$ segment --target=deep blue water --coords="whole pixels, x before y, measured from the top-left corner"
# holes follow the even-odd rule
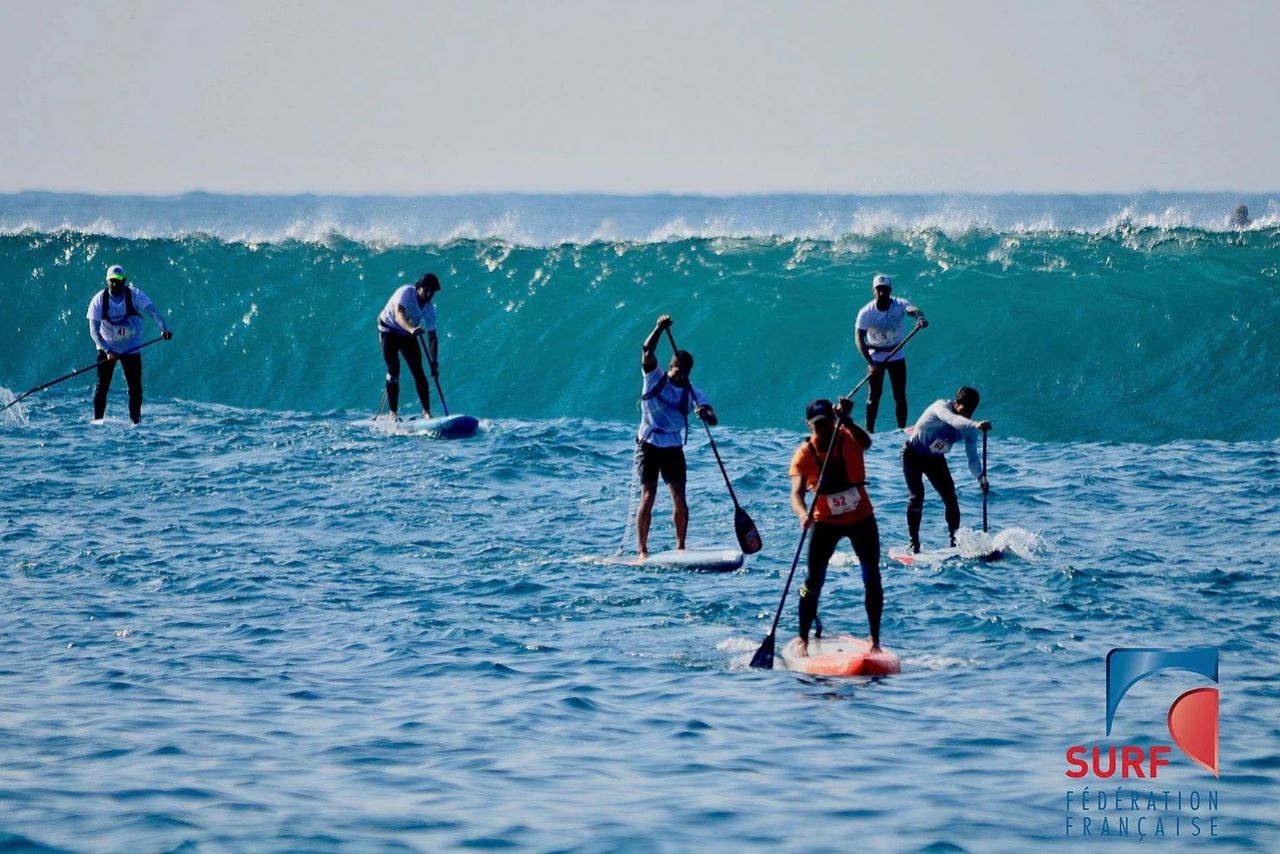
[[[82,395],[50,395],[28,425],[0,432],[5,469],[0,706],[0,827],[33,845],[72,850],[434,850],[493,847],[551,851],[826,850],[1029,850],[1062,837],[1066,746],[1103,742],[1103,656],[1113,645],[1216,645],[1222,653],[1222,778],[1216,780],[1177,754],[1158,786],[1220,791],[1222,850],[1280,846],[1277,792],[1277,532],[1274,522],[1280,443],[1050,444],[998,439],[991,444],[993,526],[1031,528],[1044,540],[1032,558],[911,570],[887,563],[885,641],[903,654],[904,674],[877,682],[812,679],[744,667],[767,631],[798,532],[786,506],[786,463],[797,432],[727,428],[717,432],[742,496],[767,544],[742,572],[723,576],[640,571],[579,561],[617,547],[625,513],[630,423],[493,421],[471,442],[388,439],[349,424],[362,413],[284,414],[168,402],[152,405],[148,427],[84,424]],[[1140,685],[1126,698],[1113,743],[1168,743],[1162,709],[1196,680],[1174,674]],[[694,544],[730,540],[729,506],[705,445],[695,441],[691,493]],[[903,542],[903,503],[891,436],[870,452],[869,472],[887,546]],[[823,610],[829,629],[864,632],[859,576],[845,560],[828,579]],[[927,507],[925,538],[937,544],[944,533],[936,500]],[[654,541],[670,541],[665,505],[660,503]],[[977,518],[977,492],[963,484],[967,523]],[[789,606],[781,636],[795,629]]]
[[[1016,229],[1010,201],[987,200],[992,222],[948,230],[907,220],[859,232],[797,237],[761,214],[765,236],[716,236],[698,213],[713,202],[595,200],[620,222],[664,220],[673,205],[701,235],[522,243],[491,234],[382,243],[352,236],[282,237],[270,203],[210,197],[186,203],[270,235],[261,243],[196,231],[188,209],[172,231],[78,226],[113,200],[25,196],[2,212],[36,224],[0,235],[0,264],[15,286],[0,354],[0,385],[18,392],[92,359],[82,315],[105,264],[119,259],[171,317],[176,340],[147,350],[145,425],[125,426],[123,382],[117,376],[105,427],[90,426],[87,375],[32,397],[0,429],[0,851],[99,851],[1010,851],[1128,846],[1280,851],[1280,632],[1277,628],[1280,473],[1274,223],[1236,232],[1204,222],[1108,224],[1113,198],[1015,201],[1069,229]],[[773,617],[799,533],[787,503],[787,467],[808,398],[848,389],[857,379],[846,336],[871,272],[890,270],[934,320],[911,351],[912,412],[965,381],[984,388],[983,416],[992,419],[990,520],[1029,547],[1001,562],[906,568],[885,560],[885,643],[902,654],[903,674],[877,681],[819,679],[747,668]],[[715,432],[736,487],[766,543],[738,574],[702,575],[603,565],[583,559],[613,552],[625,536],[640,336],[667,306],[724,423]],[[1172,699],[1206,681],[1176,671],[1141,681],[1124,699],[1111,738],[1105,737],[1105,653],[1119,646],[1214,646],[1220,651],[1221,777],[1203,771],[1175,748],[1157,781],[1124,781],[1125,790],[1216,793],[1218,809],[1143,813],[1170,822],[1164,838],[1066,836],[1066,792],[1115,790],[1116,780],[1066,778],[1068,746],[1172,744],[1164,719]],[[458,442],[381,435],[355,423],[376,407],[381,373],[371,320],[397,279],[431,266],[442,271],[443,377],[451,408],[486,418],[479,436]],[[732,508],[700,430],[690,445],[691,545],[730,545]],[[878,434],[867,465],[885,551],[906,541],[897,434]],[[860,574],[844,555],[829,575],[821,609],[829,631],[865,632]],[[980,498],[958,454],[952,457],[967,527],[979,520]],[[940,505],[930,493],[924,531],[927,545],[945,538]],[[653,546],[670,546],[669,500],[658,497]],[[124,213],[154,215],[157,201],[115,200]],[[1190,838],[1190,820],[1214,817],[1215,838]],[[784,219],[813,219],[810,198],[784,207]],[[569,204],[538,222],[562,232]],[[785,610],[779,641],[795,630],[794,597]],[[1199,196],[1187,207],[1214,211],[1227,200]]]

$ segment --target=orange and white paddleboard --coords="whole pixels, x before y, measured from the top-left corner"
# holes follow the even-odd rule
[[[799,638],[793,638],[775,659],[775,666],[785,669],[814,675],[837,676],[879,676],[899,673],[901,669],[899,655],[884,647],[877,653],[871,653],[869,640],[845,635],[839,635],[834,637],[810,638],[807,656],[798,656],[796,648]]]

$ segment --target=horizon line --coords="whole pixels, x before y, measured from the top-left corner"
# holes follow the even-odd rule
[[[997,196],[1027,197],[1048,196],[1120,196],[1201,195],[1280,196],[1280,189],[1265,190],[1217,189],[1067,190],[918,190],[865,192],[796,190],[747,191],[723,193],[698,191],[521,190],[483,190],[406,192],[305,190],[301,191],[252,191],[189,189],[174,191],[109,191],[23,188],[18,190],[0,189],[0,196],[39,195],[62,196],[123,197],[165,199],[204,195],[209,196],[261,198],[301,198],[305,197],[413,199],[421,198],[516,197],[542,197],[651,198],[656,197],[714,199],[807,197],[862,198],[958,196],[992,197]]]

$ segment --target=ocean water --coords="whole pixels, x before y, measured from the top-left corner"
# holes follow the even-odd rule
[[[93,361],[83,314],[107,264],[120,263],[169,316],[176,338],[146,350],[144,426],[125,424],[123,380],[116,378],[106,426],[89,425],[90,374],[39,393],[0,417],[0,849],[16,851],[845,851],[1020,851],[1121,845],[1263,851],[1280,849],[1280,634],[1277,630],[1280,470],[1276,197],[686,198],[506,197],[399,199],[111,198],[25,194],[0,197],[0,277],[9,284],[0,384],[14,394]],[[849,329],[875,272],[887,271],[933,322],[909,346],[911,414],[963,383],[981,387],[991,432],[991,528],[1020,538],[1007,560],[908,568],[885,559],[885,642],[903,656],[903,674],[879,680],[814,678],[746,666],[772,621],[800,532],[787,504],[787,460],[803,436],[803,404],[857,383]],[[640,341],[662,311],[698,362],[693,375],[721,413],[716,442],[766,545],[738,574],[705,575],[592,564],[625,543]],[[1221,776],[1200,769],[1175,747],[1157,779],[1066,778],[1068,746],[1169,744],[1168,704],[1206,680],[1176,671],[1142,681],[1124,697],[1111,738],[1105,735],[1105,654],[1119,646],[1218,648]],[[394,285],[431,268],[441,275],[442,379],[451,408],[483,418],[477,437],[457,442],[380,435],[359,423],[377,408],[382,370],[372,321]],[[690,441],[691,546],[732,544],[732,508],[701,430]],[[906,541],[898,433],[878,433],[867,463],[885,551]],[[828,631],[866,632],[858,567],[843,556],[829,574],[821,608]],[[1139,793],[1144,810],[1078,810],[1082,789]],[[980,520],[981,500],[957,453],[952,457],[967,527]],[[925,543],[943,544],[941,506],[929,494]],[[655,508],[654,546],[672,542],[666,495]],[[1256,223],[1238,231],[1224,222],[1236,202],[1248,201]],[[1081,836],[1081,819],[1106,816],[1114,837]],[[1148,793],[1168,790],[1184,804],[1147,810]],[[795,631],[794,597],[785,608],[779,641]]]

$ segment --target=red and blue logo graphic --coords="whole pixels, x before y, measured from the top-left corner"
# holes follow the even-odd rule
[[[1106,657],[1107,702],[1106,733],[1110,737],[1117,708],[1127,691],[1140,680],[1165,670],[1186,670],[1218,682],[1218,650],[1213,648],[1164,649],[1160,648],[1115,648]],[[1219,772],[1219,692],[1217,687],[1203,687],[1188,691],[1177,698],[1169,708],[1167,719],[1169,732],[1178,748],[1191,759],[1217,776]]]

